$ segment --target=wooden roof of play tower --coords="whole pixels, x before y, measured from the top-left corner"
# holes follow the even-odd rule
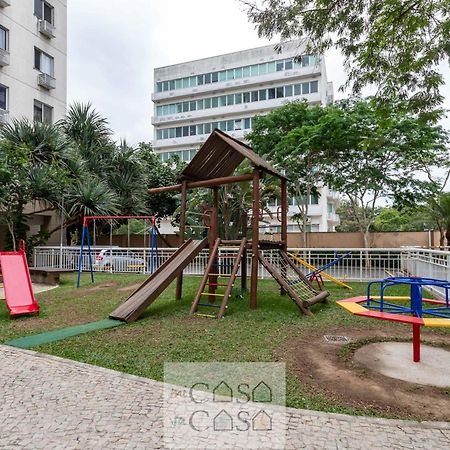
[[[219,130],[215,129],[194,157],[178,177],[178,181],[200,181],[226,177],[231,176],[239,165],[246,159],[257,169],[282,179],[287,178],[279,172],[252,150],[249,146]]]

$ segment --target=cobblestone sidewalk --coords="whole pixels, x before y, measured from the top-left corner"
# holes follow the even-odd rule
[[[0,345],[0,448],[18,448],[41,449],[64,448],[91,449],[131,448],[154,449],[163,448],[163,387],[162,383],[68,360]],[[288,409],[289,423],[286,449],[293,449],[402,449],[406,448],[441,449],[450,449],[450,423],[396,421],[322,413],[313,411]]]

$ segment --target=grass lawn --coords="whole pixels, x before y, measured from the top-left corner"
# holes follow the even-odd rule
[[[275,282],[269,280],[259,281],[258,308],[255,312],[248,309],[248,295],[243,300],[236,296],[231,299],[226,317],[220,320],[188,316],[189,308],[197,289],[200,279],[196,277],[186,277],[182,301],[174,302],[174,283],[170,286],[136,323],[108,330],[99,331],[35,348],[35,350],[158,380],[163,379],[163,365],[165,361],[190,362],[224,361],[237,362],[284,360],[283,351],[298,340],[313,335],[312,347],[319,332],[322,335],[339,328],[360,327],[375,321],[354,316],[334,304],[336,300],[366,293],[366,283],[353,283],[354,291],[349,291],[329,283],[326,288],[331,292],[330,301],[325,305],[320,304],[313,307],[314,317],[305,317],[287,296],[282,298]],[[9,321],[4,301],[0,303],[0,343],[26,335],[90,322],[107,318],[109,313],[130,294],[126,287],[143,281],[145,277],[138,275],[123,275],[97,274],[95,286],[91,286],[86,275],[79,290],[75,289],[75,275],[67,274],[62,276],[60,288],[36,295],[41,307],[41,317],[27,317]],[[293,407],[356,414],[378,413],[369,409],[348,408],[324,395],[305,388],[305,384],[294,375],[288,363],[287,384],[287,405]],[[393,336],[400,325],[377,321],[376,326],[392,330]],[[408,290],[401,288],[395,294],[406,295]]]

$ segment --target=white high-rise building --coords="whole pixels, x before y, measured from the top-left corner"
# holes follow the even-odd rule
[[[152,99],[154,103],[154,115],[152,119],[154,130],[153,148],[166,161],[171,155],[178,155],[183,161],[189,161],[207,138],[211,131],[217,128],[239,139],[245,139],[245,134],[251,130],[254,116],[267,113],[291,101],[305,99],[311,104],[327,104],[333,101],[333,84],[328,82],[324,58],[305,54],[304,46],[298,41],[292,41],[283,45],[280,52],[276,52],[273,45],[247,50],[159,68],[154,71],[155,84]],[[339,220],[335,210],[338,204],[338,195],[321,186],[319,198],[310,198],[309,213],[311,231],[333,231]],[[290,208],[290,216],[299,211],[293,199]],[[290,220],[289,231],[296,231],[299,227]]]
[[[67,76],[67,0],[0,0],[0,123],[6,123],[13,118],[55,122],[66,114]]]

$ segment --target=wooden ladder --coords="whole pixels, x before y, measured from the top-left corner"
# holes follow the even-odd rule
[[[219,250],[221,244],[221,240],[217,239],[214,244],[209,260],[200,284],[199,289],[190,310],[190,314],[195,314],[202,317],[219,318],[224,317],[228,301],[231,295],[237,275],[242,259],[243,254],[247,244],[247,239],[243,238],[239,247],[238,252],[234,255],[218,256]],[[216,262],[218,258],[232,258],[234,262],[232,269],[230,273],[222,273],[218,269],[221,265]],[[197,313],[199,306],[205,307],[218,308],[219,310],[217,315],[201,314]],[[204,291],[206,287],[210,288],[225,287],[225,293],[213,293]],[[207,282],[212,278],[228,278],[228,283],[211,282]],[[210,299],[215,297],[222,298],[220,306]],[[208,303],[201,303],[202,297],[208,297]],[[216,270],[213,270],[216,265]]]

